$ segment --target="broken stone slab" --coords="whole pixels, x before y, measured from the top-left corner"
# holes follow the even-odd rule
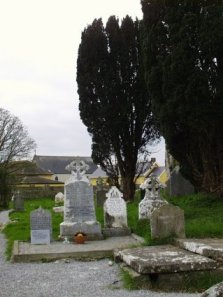
[[[222,282],[220,283],[219,283],[213,286],[204,292],[201,296],[202,297],[222,297],[223,295],[223,282]]]
[[[216,261],[210,259],[203,256],[192,253],[170,245],[164,245],[160,246],[143,247],[130,249],[120,250],[115,250],[114,255],[116,262],[121,261],[125,262],[128,266],[132,267],[135,271],[141,274],[148,274],[171,273],[191,271],[209,270],[216,269],[218,265]]]
[[[223,239],[214,239],[210,238],[208,239],[178,239],[176,240],[176,244],[180,247],[191,252],[202,255],[209,258],[213,259],[219,262],[223,262]]]

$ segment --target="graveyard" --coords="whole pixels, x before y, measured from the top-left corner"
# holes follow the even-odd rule
[[[141,197],[141,189],[137,191],[133,202],[125,202],[121,191],[113,185],[105,194],[104,203],[101,203],[101,186],[99,185],[100,203],[98,203],[97,196],[85,175],[87,165],[82,162],[72,162],[67,167],[71,174],[64,187],[64,194],[58,193],[55,198],[22,199],[22,195],[17,193],[13,202],[12,210],[9,215],[11,222],[4,227],[3,231],[7,239],[7,247],[6,252],[8,260],[15,262],[48,262],[62,259],[95,260],[112,257],[120,266],[124,274],[128,274],[138,289],[142,288],[167,291],[196,291],[207,289],[214,284],[222,281],[223,275],[221,266],[223,257],[222,220],[222,205],[219,200],[213,197],[208,199],[206,195],[200,194],[178,197],[172,197],[167,195],[156,178],[148,178],[140,187],[146,191],[142,200]],[[86,235],[86,240],[82,245],[75,242],[75,234]]]

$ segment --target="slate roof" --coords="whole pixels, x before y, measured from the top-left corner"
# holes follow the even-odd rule
[[[65,184],[62,182],[57,181],[46,178],[41,177],[37,176],[27,176],[22,179],[21,184],[60,184],[62,186]]]
[[[150,176],[154,176],[159,177],[164,170],[165,170],[165,166],[160,166],[162,167],[155,167],[152,171],[150,175]]]
[[[107,177],[107,175],[105,171],[100,168],[102,167],[98,167],[89,177],[92,178],[96,178],[101,177],[104,178],[102,177]]]
[[[35,155],[33,159],[33,160],[37,165],[39,167],[43,170],[46,171],[50,171],[55,174],[69,174],[69,171],[65,170],[65,167],[73,161],[79,161],[83,160],[85,163],[89,165],[89,170],[85,173],[87,174],[91,174],[98,168],[97,166],[93,161],[91,157],[77,156],[45,156]]]

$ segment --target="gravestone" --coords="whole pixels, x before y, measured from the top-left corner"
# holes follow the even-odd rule
[[[174,196],[186,195],[193,194],[194,192],[194,187],[188,180],[184,178],[180,172],[180,170],[179,166],[176,166],[170,174],[170,177],[168,181],[167,182],[167,191],[169,195]]]
[[[13,196],[14,210],[19,211],[24,211],[24,200],[20,192],[21,191],[16,191]]]
[[[150,220],[151,232],[151,238],[164,238],[172,236],[180,238],[185,238],[185,230],[184,211],[178,207],[170,204],[166,204],[157,209],[152,212]]]
[[[31,244],[50,244],[50,243],[52,235],[51,213],[50,212],[39,207],[37,210],[31,212],[30,216],[31,236]]]
[[[60,225],[60,237],[72,237],[78,232],[82,232],[86,234],[88,240],[102,239],[101,226],[96,220],[95,210],[94,205],[93,188],[85,175],[86,170],[88,169],[88,165],[86,165],[83,160],[78,162],[72,161],[65,169],[71,171],[71,175],[69,179],[65,182],[65,186],[64,213],[64,221]]]
[[[161,197],[159,191],[162,186],[159,182],[157,178],[152,176],[145,180],[146,181],[142,184],[140,186],[141,189],[145,190],[145,195],[143,199],[139,204],[139,219],[150,219],[151,215],[152,212],[156,209],[163,205],[168,203],[167,201],[162,198]]]
[[[55,204],[64,202],[64,194],[62,192],[58,192],[55,196]]]
[[[126,203],[123,198],[123,194],[119,191],[117,187],[113,186],[111,188],[106,195],[107,198],[104,204],[104,223],[105,227],[103,231],[106,236],[116,236],[129,235],[131,232],[127,224],[127,212]]]

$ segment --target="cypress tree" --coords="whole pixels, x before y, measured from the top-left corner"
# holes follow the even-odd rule
[[[79,48],[77,64],[77,76],[78,90],[80,102],[79,106],[81,119],[88,129],[88,131],[92,137],[92,157],[109,175],[116,176],[116,185],[118,171],[121,176],[124,196],[125,200],[133,200],[135,188],[134,180],[136,173],[137,158],[149,142],[157,138],[157,131],[154,125],[154,120],[151,111],[151,106],[150,97],[147,91],[144,78],[144,72],[142,68],[142,58],[140,40],[140,23],[138,20],[134,21],[128,16],[125,17],[119,26],[119,20],[112,15],[104,28],[101,19],[96,20],[83,31],[81,42]],[[117,168],[113,163],[114,158],[117,162]]]

